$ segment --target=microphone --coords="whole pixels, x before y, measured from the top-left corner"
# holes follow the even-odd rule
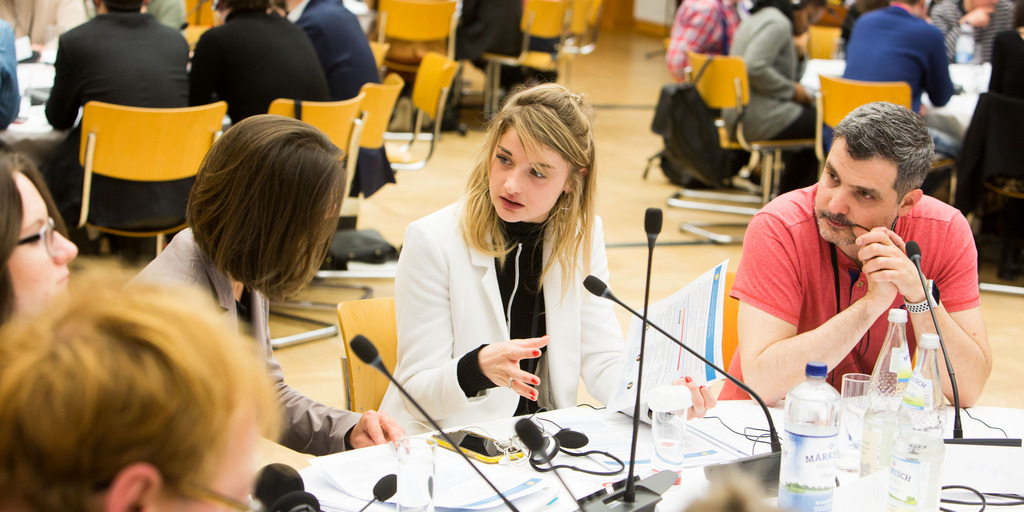
[[[518,420],[515,426],[515,430],[518,436],[523,443],[531,452],[531,457],[541,463],[546,463],[551,465],[552,470],[564,489],[583,511],[583,505],[579,503],[577,499],[558,471],[550,460],[559,452],[559,441],[554,437],[545,438],[541,429],[528,418],[523,418]]]
[[[317,512],[321,510],[319,502],[316,497],[304,490],[304,483],[298,472],[287,464],[275,463],[264,467],[258,472],[255,486],[254,497],[266,507],[267,512]]]
[[[357,512],[363,512],[371,505],[375,502],[384,502],[392,497],[396,493],[397,487],[397,476],[394,474],[388,474],[381,478],[373,487],[373,498]]]
[[[953,438],[944,440],[946,444],[984,445],[995,446],[1011,446],[1020,447],[1022,443],[1020,439],[964,439],[961,419],[958,387],[951,361],[932,306],[932,300],[921,265],[922,251],[917,241],[907,241],[906,246],[906,254],[914,264],[926,297],[925,301],[938,337],[944,358],[947,371],[949,375],[953,395],[954,411]]]
[[[640,418],[640,406],[646,335],[646,329],[641,329],[641,333],[634,408],[633,413],[632,434],[629,469],[626,479],[625,488],[622,499],[627,503],[634,503],[636,499],[635,480],[634,482],[636,453]],[[645,280],[644,303],[642,319],[643,325],[647,325],[647,317],[652,269],[653,251],[657,237],[662,228],[663,220],[662,210],[655,208],[648,208],[645,213],[644,224],[648,245],[648,254]],[[654,495],[654,501],[649,505],[653,507],[660,499],[660,495]]]
[[[611,300],[638,318],[644,319],[645,323],[718,372],[723,375],[752,397],[760,406],[766,418],[769,428],[771,453],[743,458],[727,463],[705,466],[705,475],[710,476],[734,465],[761,475],[765,483],[777,486],[781,457],[781,444],[774,423],[767,406],[761,397],[748,386],[691,348],[659,326],[646,320],[644,316],[632,309],[613,294],[605,283],[595,276],[591,275],[584,280],[584,287],[593,295]]]
[[[574,450],[584,447],[589,443],[589,438],[581,432],[575,431],[567,428],[563,428],[559,432],[555,433],[552,437],[559,442],[560,446],[567,449]]]
[[[391,374],[384,365],[375,346],[363,335],[357,334],[349,343],[353,351],[362,362],[376,369],[385,375],[408,401],[414,405],[419,412],[449,445],[456,448],[460,444],[454,441]],[[517,508],[502,494],[491,480],[486,477],[483,473],[462,450],[456,449],[455,451],[462,457],[489,486],[512,512],[520,512]]]

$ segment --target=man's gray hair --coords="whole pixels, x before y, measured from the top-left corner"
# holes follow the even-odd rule
[[[859,107],[844,118],[834,129],[833,140],[843,139],[849,156],[855,160],[866,160],[878,157],[897,165],[897,175],[893,187],[900,199],[910,191],[921,186],[931,167],[934,149],[934,143],[921,117],[904,107],[889,102],[874,102]]]

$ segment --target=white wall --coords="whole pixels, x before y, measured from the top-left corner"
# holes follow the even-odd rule
[[[658,25],[671,26],[675,9],[675,0],[635,0],[634,7],[634,20]]]

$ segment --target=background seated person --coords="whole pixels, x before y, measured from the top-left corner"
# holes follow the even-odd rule
[[[218,0],[216,13],[224,23],[203,33],[195,47],[190,71],[188,101],[190,105],[204,105],[221,99],[228,103],[228,115],[234,124],[252,115],[265,114],[274,99],[285,98],[312,101],[328,101],[330,97],[326,79],[311,41],[302,29],[275,13],[270,13],[270,0]]]
[[[69,273],[68,265],[78,254],[77,247],[65,237],[66,230],[41,175],[25,156],[14,153],[0,153],[0,247],[0,327],[14,316],[43,309],[66,288]]]
[[[740,22],[735,3],[731,0],[686,0],[678,7],[671,30],[671,39],[666,55],[666,62],[670,72],[676,80],[681,82],[686,80],[686,69],[689,65],[687,51],[705,54],[728,55],[735,30]],[[693,70],[694,76],[700,70]]]
[[[395,377],[442,427],[464,425],[577,405],[577,392],[581,376],[591,394],[606,403],[622,369],[623,335],[609,301],[592,297],[581,284],[588,274],[609,278],[600,219],[594,213],[597,174],[593,130],[593,107],[581,97],[556,84],[544,84],[513,94],[489,124],[485,141],[470,177],[464,197],[459,202],[412,223],[406,231],[395,282],[398,345]],[[413,420],[425,421],[392,384],[388,389],[380,407],[409,429]],[[694,404],[689,416],[702,416],[715,402],[706,387],[689,382]]]
[[[225,132],[209,150],[191,188],[186,214],[189,227],[176,235],[164,251],[137,276],[140,281],[168,281],[192,285],[216,297],[228,322],[255,338],[285,411],[286,423],[281,444],[296,451],[320,455],[382,443],[400,438],[404,433],[389,416],[372,411],[362,414],[331,408],[309,398],[288,386],[273,354],[269,324],[269,300],[287,298],[300,290],[311,280],[325,258],[341,207],[346,167],[341,153],[319,129],[287,117],[266,114],[246,119]]]
[[[991,79],[987,90],[1012,97],[1024,99],[1024,0],[1017,0],[1014,8],[1013,29],[996,35],[993,45]]]
[[[748,141],[815,138],[816,113],[812,97],[799,82],[804,70],[807,29],[825,13],[824,0],[801,0],[798,4],[787,0],[757,0],[751,10],[751,15],[740,24],[735,33],[730,55],[742,57],[746,64],[749,78],[749,103],[744,110],[743,125],[744,135]],[[817,175],[818,165],[813,148],[785,152],[785,170],[780,177],[780,191],[783,192],[811,184]],[[738,123],[734,109],[723,109],[723,116],[731,129]]]
[[[81,0],[0,0],[0,19],[4,19],[11,24],[15,31],[15,37],[29,36],[34,51],[41,51],[46,44],[51,42],[47,37],[55,38],[67,31],[87,21],[87,15],[85,2]]]
[[[990,62],[993,42],[997,33],[1012,29],[1013,4],[1010,0],[938,0],[932,4],[929,13],[932,22],[944,35],[948,62],[955,62],[957,40],[960,34],[962,23],[971,25],[975,43],[974,49],[975,61],[979,63]]]
[[[0,453],[4,453],[4,466],[0,473],[0,510],[41,511],[209,510],[213,507],[247,510],[253,483],[260,435],[274,437],[280,417],[270,386],[247,340],[227,329],[208,298],[195,291],[141,286],[127,289],[97,280],[38,315],[15,319],[0,331]]]
[[[739,344],[730,368],[770,404],[782,399],[788,390],[803,380],[803,366],[809,361],[824,361],[831,369],[829,381],[838,389],[845,373],[871,373],[885,338],[888,309],[904,307],[909,311],[908,340],[913,351],[920,333],[935,332],[917,271],[905,253],[905,241],[915,240],[921,247],[923,272],[942,293],[935,312],[958,378],[961,404],[966,407],[976,404],[991,370],[992,358],[980,309],[976,249],[970,227],[960,211],[922,193],[919,188],[930,168],[933,149],[931,138],[919,115],[894,104],[878,102],[859,107],[838,124],[822,176],[816,185],[785,194],[770,202],[752,219],[744,239],[743,254],[731,296],[740,300],[738,323]],[[727,382],[720,398],[740,398],[743,393]],[[948,378],[943,370],[946,397],[952,396]]]

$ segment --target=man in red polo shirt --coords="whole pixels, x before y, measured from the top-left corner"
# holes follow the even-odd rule
[[[752,220],[745,235],[743,252],[731,296],[740,300],[738,323],[739,344],[730,368],[772,405],[803,379],[807,361],[824,361],[831,369],[829,380],[838,389],[845,373],[871,373],[886,335],[888,309],[903,307],[909,311],[908,336],[912,350],[920,333],[935,332],[915,266],[905,254],[905,243],[913,239],[921,246],[923,273],[942,294],[933,305],[957,377],[962,407],[975,404],[991,371],[991,353],[980,309],[976,247],[967,221],[958,210],[923,194],[919,188],[930,168],[934,143],[919,116],[900,106],[878,102],[857,108],[835,128],[833,144],[818,184],[779,196],[763,208]],[[746,397],[737,387],[727,383],[721,399]],[[943,390],[951,397],[948,375],[944,375]]]

